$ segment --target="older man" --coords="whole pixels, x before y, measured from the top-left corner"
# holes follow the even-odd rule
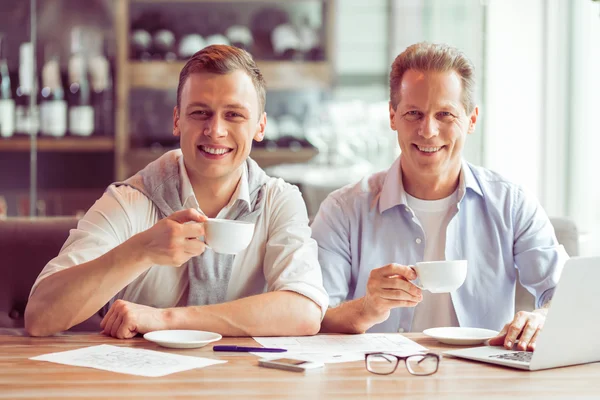
[[[519,187],[493,172],[466,162],[462,157],[465,140],[475,130],[478,114],[474,99],[474,66],[458,49],[443,45],[420,43],[409,47],[394,60],[390,75],[390,125],[397,135],[402,154],[389,170],[375,174],[331,194],[323,203],[312,226],[313,234],[319,245],[319,257],[331,305],[322,324],[322,332],[375,332],[418,331],[437,326],[460,326],[499,329],[507,322],[500,335],[490,342],[512,347],[518,337],[521,349],[533,349],[567,254],[558,244],[550,221],[538,202]],[[423,292],[410,281],[418,278],[410,265],[423,261],[468,259],[468,272],[465,283],[455,292],[440,294]],[[520,281],[536,298],[537,309],[532,312],[519,312],[513,317],[517,269]]]
[[[248,52],[230,46],[210,46],[195,54],[181,71],[173,120],[173,134],[180,138],[181,150],[169,152],[127,181],[110,186],[71,233],[60,254],[48,263],[34,284],[26,310],[25,325],[29,333],[36,336],[62,331],[88,318],[102,308],[109,309],[101,323],[104,333],[119,338],[129,338],[139,333],[168,329],[200,329],[232,336],[263,335],[306,335],[317,333],[328,303],[317,258],[317,245],[311,237],[305,205],[297,188],[277,179],[268,177],[249,156],[253,140],[262,140],[266,123],[264,79]],[[254,236],[248,248],[235,256],[219,254],[206,247],[202,239],[207,217],[255,222]]]

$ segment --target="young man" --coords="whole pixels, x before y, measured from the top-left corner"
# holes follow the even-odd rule
[[[180,138],[181,150],[170,151],[127,181],[111,185],[71,233],[59,255],[48,263],[33,286],[25,317],[26,330],[33,336],[48,335],[65,330],[85,320],[101,309],[109,309],[101,323],[104,334],[128,339],[139,333],[167,329],[195,329],[212,331],[231,336],[309,335],[317,333],[328,302],[317,258],[317,245],[311,237],[305,205],[297,188],[277,179],[268,177],[249,156],[252,140],[262,141],[266,124],[264,79],[248,52],[230,46],[210,46],[194,54],[181,71],[173,120],[173,134]],[[235,256],[214,253],[202,240],[206,217],[255,222],[254,236],[248,248]]]
[[[314,237],[319,244],[319,255],[325,285],[334,308],[328,309],[321,330],[328,332],[375,332],[418,331],[437,326],[461,326],[500,329],[505,322],[510,321],[498,337],[490,343],[511,347],[520,334],[519,348],[533,348],[567,254],[556,240],[550,221],[540,205],[520,188],[491,171],[470,164],[461,158],[466,137],[474,131],[478,115],[474,99],[474,67],[459,50],[443,45],[420,43],[409,47],[394,60],[390,75],[390,122],[397,135],[402,154],[389,170],[371,176],[331,194],[321,206],[312,227]],[[468,259],[467,281],[452,294],[434,294],[422,291],[410,281],[418,278],[410,266],[420,261]],[[520,312],[513,318],[515,286],[517,268],[521,282],[536,298],[538,309],[531,313]]]

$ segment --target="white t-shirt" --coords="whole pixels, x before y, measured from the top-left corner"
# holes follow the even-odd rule
[[[458,190],[444,199],[436,200],[424,200],[418,199],[406,193],[408,206],[413,210],[424,231],[425,243],[424,261],[436,261],[445,260],[446,230],[458,200]],[[415,308],[411,331],[416,332],[421,332],[426,329],[434,327],[448,327],[459,326],[452,300],[449,293],[432,293],[423,289],[423,299]]]
[[[268,180],[264,210],[256,222],[255,233],[249,246],[235,257],[225,300],[229,301],[269,291],[288,290],[304,295],[319,305],[324,316],[328,306],[328,296],[323,286],[321,270],[317,259],[317,244],[311,237],[306,208],[298,189],[280,179],[272,178]],[[31,294],[41,280],[61,270],[90,261],[97,258],[137,234],[150,228],[160,220],[160,211],[144,194],[126,185],[109,187],[104,194],[90,209],[71,232],[59,255],[47,264],[32,287]],[[187,268],[156,265],[144,272],[117,294],[117,298],[159,308],[184,306],[187,300],[188,280]],[[181,182],[181,200],[184,208],[195,208],[201,212],[183,162],[183,155],[178,158]],[[233,204],[238,199],[249,201],[249,193],[247,172],[245,168],[237,188],[229,204],[218,214],[217,218],[225,217]]]

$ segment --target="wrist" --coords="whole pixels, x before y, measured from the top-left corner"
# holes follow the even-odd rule
[[[178,329],[177,316],[177,308],[167,308],[162,310],[162,318],[165,331],[166,330],[174,329]]]
[[[371,301],[370,303],[366,295],[359,299],[359,307],[357,317],[351,322],[357,331],[364,332],[370,328],[377,323],[383,320],[387,319],[387,317],[377,310],[371,306]]]
[[[154,264],[150,252],[145,248],[143,238],[143,232],[135,235],[123,243],[125,252],[130,258],[132,264],[143,266],[148,268]]]

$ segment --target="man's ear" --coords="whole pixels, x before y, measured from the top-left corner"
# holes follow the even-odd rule
[[[267,122],[267,115],[264,111],[259,119],[257,126],[257,129],[253,138],[255,141],[260,142],[264,139],[265,130]]]
[[[391,100],[389,103],[389,112],[390,124],[390,128],[395,131],[396,130],[395,117],[396,111],[393,107]]]
[[[173,110],[173,134],[175,137],[179,137],[181,133],[180,134],[179,125],[179,111],[177,106],[175,106]]]
[[[474,132],[476,125],[479,111],[477,105],[472,112],[469,118],[470,119],[469,124],[469,128],[467,132],[468,134],[472,134]]]

